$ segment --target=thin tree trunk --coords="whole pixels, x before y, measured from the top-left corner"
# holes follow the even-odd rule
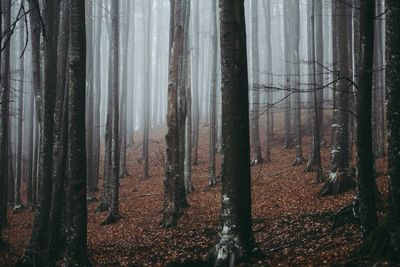
[[[260,77],[259,47],[259,43],[258,10],[258,0],[253,0],[251,5],[252,9],[252,19],[251,17],[252,25],[252,57],[253,69],[252,73],[253,79],[253,83],[251,86],[252,101],[251,120],[251,133],[252,155],[252,164],[257,165],[263,163],[259,133],[259,129],[260,107]]]
[[[216,168],[216,157],[217,149],[216,151],[217,128],[217,92],[218,60],[218,44],[217,37],[218,39],[217,25],[218,21],[217,10],[217,0],[212,0],[212,23],[213,27],[212,48],[212,56],[211,56],[213,60],[212,65],[212,81],[211,85],[210,106],[210,124],[209,126],[210,130],[209,141],[210,145],[209,158],[209,186],[213,186],[217,183]]]
[[[23,117],[24,109],[23,105],[24,103],[23,99],[24,95],[24,61],[25,57],[19,58],[20,62],[19,68],[20,76],[18,100],[18,135],[17,148],[16,167],[15,186],[14,193],[15,191],[14,207],[14,211],[18,211],[22,208],[21,199],[21,193],[22,167],[22,137]],[[20,44],[19,42],[20,53],[22,54],[24,49],[25,43],[24,37],[25,31],[24,32],[25,24],[20,22],[20,28],[19,32],[20,34],[19,38]]]
[[[103,224],[110,224],[118,222],[120,218],[119,207],[119,168],[120,164],[119,137],[119,33],[119,1],[113,1],[111,4],[111,30],[112,42],[111,44],[113,48],[112,53],[112,94],[108,97],[112,97],[112,136],[111,140],[112,144],[111,151],[111,187],[110,185],[111,193],[111,198],[109,211],[108,215]]]

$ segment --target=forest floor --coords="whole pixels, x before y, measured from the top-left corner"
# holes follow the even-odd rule
[[[164,150],[164,130],[155,131],[151,136],[150,159],[150,179],[142,181],[143,165],[141,158],[141,143],[136,143],[128,152],[128,168],[129,176],[121,179],[120,208],[122,218],[117,224],[109,226],[100,226],[107,214],[95,212],[97,203],[89,203],[88,242],[90,259],[94,266],[163,266],[186,262],[186,266],[195,266],[192,262],[206,259],[217,237],[220,211],[220,185],[214,188],[208,188],[208,140],[207,129],[203,128],[201,133],[198,165],[193,167],[193,180],[195,191],[188,196],[190,206],[174,229],[164,229],[160,227],[163,192],[163,162],[161,154]],[[343,265],[353,250],[359,246],[361,234],[357,225],[351,224],[342,225],[333,229],[333,213],[351,202],[355,194],[355,189],[335,197],[316,197],[322,184],[315,184],[315,173],[304,173],[304,166],[291,166],[294,156],[294,150],[283,149],[281,140],[277,138],[272,153],[272,163],[252,167],[253,215],[255,239],[260,249],[265,253],[266,257],[255,262],[254,266],[322,266]],[[0,252],[0,266],[11,266],[22,254],[30,236],[33,214],[26,209],[23,213],[14,214],[10,211],[10,223],[4,235],[11,248],[6,252]],[[382,159],[377,162],[379,178],[378,185],[383,195],[387,194],[387,180],[385,176],[387,159]],[[328,170],[330,151],[328,142],[322,149],[324,170]],[[304,156],[309,156],[310,137],[304,137]],[[140,140],[139,134],[134,140]]]

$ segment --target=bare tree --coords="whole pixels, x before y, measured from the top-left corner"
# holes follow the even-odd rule
[[[47,251],[48,237],[47,233],[49,222],[50,211],[52,191],[53,163],[54,127],[54,116],[57,79],[57,54],[58,40],[59,10],[59,2],[50,0],[44,1],[44,51],[43,57],[44,59],[44,80],[43,101],[42,124],[42,139],[40,145],[40,153],[38,185],[38,196],[30,242],[22,260],[23,262],[32,263],[36,265],[45,265],[47,262]],[[35,8],[39,8],[36,1]]]
[[[69,149],[68,151],[69,167],[67,199],[67,245],[65,257],[65,266],[89,266],[87,251],[87,215],[86,196],[87,170],[86,166],[85,113],[86,50],[85,9],[85,2],[78,0],[70,0],[70,25],[71,37],[69,59],[69,101],[68,106],[69,116]],[[118,3],[118,1],[113,2]]]
[[[253,84],[251,89],[252,97],[251,124],[251,133],[252,155],[252,164],[257,165],[263,163],[259,133],[260,103],[260,94],[259,89],[260,80],[259,76],[260,76],[259,48],[259,44],[258,9],[258,0],[253,0],[251,3],[252,10],[251,14],[252,16],[251,20],[252,30],[252,61],[253,65],[252,68]]]
[[[1,45],[4,49],[4,55],[2,50],[0,53],[1,63],[1,93],[0,102],[1,106],[0,133],[0,183],[1,187],[0,208],[0,242],[3,243],[3,230],[7,223],[7,218],[8,180],[7,182],[8,174],[8,157],[9,129],[9,113],[10,89],[9,85],[10,81],[10,43],[5,40],[10,39],[10,35],[9,31],[6,31],[7,34],[4,39]],[[9,29],[11,24],[11,0],[2,0],[1,3],[2,11],[0,25],[4,29]]]
[[[22,164],[22,146],[23,148],[22,139],[22,135],[24,106],[23,96],[24,98],[24,65],[25,59],[24,55],[25,40],[24,35],[25,37],[25,25],[23,21],[20,22],[19,37],[19,49],[22,56],[19,63],[19,74],[20,80],[18,90],[18,115],[17,119],[18,123],[17,146],[16,167],[15,186],[14,190],[15,194],[14,205],[14,212],[18,212],[22,209],[21,198]]]
[[[211,85],[210,106],[210,126],[209,124],[210,131],[209,140],[210,138],[209,163],[209,185],[212,186],[217,183],[216,168],[216,155],[217,151],[216,147],[217,131],[217,92],[218,60],[217,62],[218,54],[217,23],[218,18],[217,13],[217,0],[212,0],[212,22],[213,27],[212,44],[212,60],[213,58],[212,67],[212,81]]]
[[[321,128],[319,116],[322,114],[318,109],[319,105],[318,101],[317,80],[317,73],[316,68],[317,64],[315,60],[316,56],[315,45],[316,36],[315,29],[315,0],[312,0],[309,4],[309,14],[310,18],[309,25],[310,23],[309,32],[309,39],[308,46],[309,44],[310,67],[309,69],[311,73],[308,74],[312,77],[312,84],[314,85],[314,89],[312,93],[313,105],[313,116],[312,139],[311,154],[305,170],[307,172],[316,172],[317,174],[316,179],[318,183],[323,182],[323,173],[321,164],[320,141],[320,133],[319,129]]]
[[[170,30],[174,30],[169,67],[168,104],[167,122],[168,130],[166,137],[166,159],[164,187],[163,227],[169,227],[174,226],[181,215],[186,203],[185,189],[182,185],[183,177],[181,177],[181,165],[183,162],[181,158],[180,148],[179,123],[179,105],[178,96],[181,89],[183,76],[182,71],[183,67],[185,16],[186,11],[185,4],[186,1],[178,0],[172,0],[171,9],[171,15],[173,15],[173,26]]]
[[[150,120],[151,116],[151,105],[150,96],[152,88],[152,50],[152,40],[151,36],[152,34],[153,0],[147,1],[146,10],[147,10],[145,26],[146,27],[145,34],[144,42],[145,50],[145,54],[147,64],[144,71],[145,73],[145,86],[143,89],[143,139],[143,150],[144,166],[144,170],[143,179],[149,179],[149,135],[151,124]]]
[[[119,176],[120,174],[119,169],[120,165],[119,144],[119,13],[119,0],[111,2],[111,29],[112,33],[111,44],[113,49],[112,52],[112,83],[111,81],[112,89],[112,94],[108,96],[112,98],[112,115],[111,160],[111,178],[110,187],[111,195],[110,193],[111,198],[109,211],[108,215],[103,224],[110,224],[115,223],[120,219],[119,208]]]
[[[220,25],[221,55],[222,91],[222,134],[224,150],[224,163],[222,167],[222,196],[221,227],[218,240],[214,250],[214,262],[216,266],[233,266],[254,251],[255,246],[252,231],[251,206],[250,157],[248,87],[248,78],[246,48],[246,35],[244,11],[244,5],[242,0],[220,0]]]
[[[350,73],[348,53],[347,34],[349,19],[346,15],[348,5],[345,1],[336,2],[338,12],[334,16],[341,16],[338,22],[338,65],[339,86],[334,92],[334,104],[332,128],[332,142],[331,159],[330,176],[327,182],[321,189],[319,193],[322,196],[338,194],[349,189],[353,183],[351,178],[349,175],[350,168],[348,152],[349,136],[348,132],[349,122],[349,101],[351,84],[349,80]]]

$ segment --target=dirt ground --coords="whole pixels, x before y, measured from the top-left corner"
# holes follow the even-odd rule
[[[208,141],[207,128],[202,128],[199,149],[199,164],[193,167],[193,180],[195,191],[188,196],[190,206],[175,228],[171,229],[160,228],[163,186],[162,179],[164,170],[160,151],[164,152],[164,138],[165,130],[154,131],[151,137],[150,158],[150,179],[142,182],[143,165],[141,161],[141,145],[139,141],[128,151],[128,168],[129,176],[121,180],[120,201],[121,221],[115,225],[107,226],[100,225],[106,214],[94,212],[97,203],[89,203],[88,243],[90,259],[94,266],[164,266],[172,262],[192,262],[196,260],[205,260],[215,241],[218,233],[220,205],[220,186],[208,189]],[[266,257],[253,263],[257,266],[316,266],[343,265],[354,248],[360,244],[360,232],[357,225],[347,224],[332,229],[333,221],[331,216],[342,207],[351,202],[355,194],[355,189],[339,196],[321,198],[316,196],[322,184],[315,184],[315,173],[304,173],[304,166],[291,167],[295,151],[282,149],[282,142],[277,138],[274,143],[271,163],[252,167],[253,215],[255,240]],[[0,266],[11,266],[22,254],[30,235],[33,215],[28,209],[21,213],[9,215],[10,223],[4,235],[11,248],[7,251],[0,252]],[[330,151],[328,140],[322,151],[324,170],[329,170]],[[387,189],[387,178],[381,175],[378,179],[379,188],[385,196]],[[378,161],[378,173],[384,174],[386,170],[386,158]],[[304,141],[304,155],[308,158],[310,138],[306,137]],[[134,140],[140,140],[140,133]]]

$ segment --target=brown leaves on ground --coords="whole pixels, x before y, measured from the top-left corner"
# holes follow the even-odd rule
[[[94,211],[97,203],[89,203],[88,243],[90,259],[94,266],[163,266],[171,262],[188,262],[205,259],[212,248],[218,233],[220,205],[220,187],[208,189],[208,144],[207,131],[203,130],[200,140],[199,153],[199,164],[193,167],[193,181],[196,190],[188,197],[190,206],[174,229],[164,229],[160,227],[163,192],[163,164],[159,152],[163,150],[165,132],[161,131],[153,134],[151,138],[150,155],[150,179],[145,181],[141,180],[143,168],[140,158],[142,154],[140,142],[128,151],[128,171],[131,176],[121,179],[120,203],[121,219],[116,225],[100,226],[101,222],[105,219],[106,213],[98,213]],[[321,198],[316,195],[322,185],[315,183],[315,173],[304,173],[304,166],[291,167],[294,156],[294,150],[284,150],[280,143],[276,143],[272,152],[272,163],[264,164],[252,168],[253,204],[253,213],[255,238],[259,247],[266,254],[266,259],[258,261],[256,265],[290,266],[322,266],[345,261],[354,248],[360,244],[360,232],[357,225],[346,224],[334,229],[331,215],[350,202],[355,194],[354,190],[338,196]],[[10,214],[10,223],[5,233],[5,237],[10,246],[8,251],[0,253],[0,266],[11,266],[22,254],[30,235],[31,229],[32,213],[26,210],[19,214]],[[378,160],[379,187],[385,194],[387,190],[387,183],[385,175],[386,159]],[[329,147],[323,147],[324,170],[329,162]],[[304,148],[308,156],[309,138],[306,138]]]

